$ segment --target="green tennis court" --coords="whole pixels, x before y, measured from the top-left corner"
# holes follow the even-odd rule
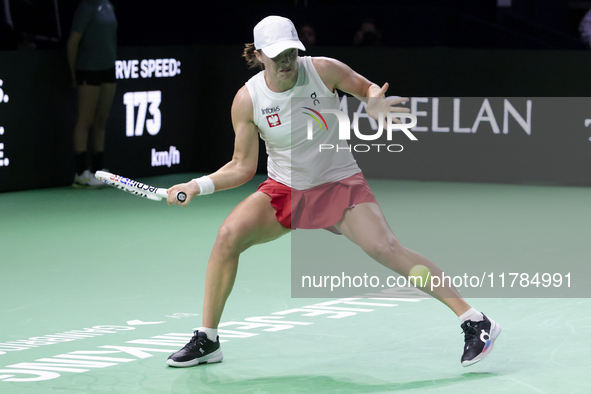
[[[194,328],[200,327],[206,262],[220,224],[235,205],[253,191],[264,178],[259,176],[241,188],[197,199],[187,208],[171,207],[112,189],[88,190],[57,188],[0,194],[0,393],[385,393],[390,392],[447,393],[590,393],[591,300],[584,298],[472,298],[468,302],[501,324],[503,331],[489,357],[468,369],[460,366],[463,338],[457,317],[434,299],[404,299],[396,296],[352,299],[291,298],[291,236],[252,248],[242,256],[237,281],[224,313],[221,334],[224,362],[179,370],[165,366],[166,357],[187,343]],[[454,260],[519,265],[520,261],[534,261],[561,269],[566,261],[589,265],[591,246],[589,235],[591,189],[530,185],[504,185],[368,180],[391,225],[401,242],[427,256],[443,268]],[[141,179],[147,183],[164,187],[199,175],[186,174]]]

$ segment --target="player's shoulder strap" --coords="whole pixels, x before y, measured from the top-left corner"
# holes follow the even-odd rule
[[[249,79],[245,84],[246,89],[252,101],[253,111],[253,120],[256,125],[256,118],[255,114],[259,113],[260,101],[259,97],[261,93],[260,88],[261,78],[264,84],[264,77],[262,69],[261,71]]]
[[[320,75],[314,63],[314,58],[310,56],[301,57],[301,65],[305,66],[307,76],[309,81],[318,89],[318,93],[322,96],[333,97],[335,93],[330,91]]]

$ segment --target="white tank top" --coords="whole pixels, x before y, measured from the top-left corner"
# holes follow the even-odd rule
[[[263,70],[247,81],[246,85],[252,99],[254,114],[254,123],[258,127],[261,137],[265,141],[268,158],[267,170],[270,178],[298,190],[305,190],[326,183],[340,180],[361,172],[351,153],[346,140],[338,140],[338,120],[334,114],[321,114],[327,124],[313,111],[320,113],[320,109],[339,109],[339,98],[337,93],[330,92],[321,79],[313,65],[311,57],[298,57],[298,78],[294,87],[287,91],[280,93],[273,92],[267,87]],[[308,140],[308,120],[312,121],[313,138]],[[324,149],[320,152],[320,144],[331,144],[334,149]]]

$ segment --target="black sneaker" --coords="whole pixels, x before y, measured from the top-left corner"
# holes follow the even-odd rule
[[[461,360],[462,366],[466,367],[476,363],[484,358],[492,351],[494,343],[501,331],[500,325],[489,319],[483,314],[484,320],[482,321],[476,322],[469,320],[461,324],[461,327],[465,336],[465,343],[464,352]]]
[[[209,340],[205,332],[195,331],[194,335],[190,341],[180,350],[170,356],[167,361],[167,365],[174,367],[189,367],[204,363],[211,363],[222,362],[223,356],[218,336],[215,342]]]

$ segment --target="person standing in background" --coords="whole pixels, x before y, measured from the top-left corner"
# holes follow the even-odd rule
[[[301,41],[306,47],[307,48],[313,47],[315,45],[316,39],[316,34],[315,30],[311,24],[307,23],[304,23],[300,28],[298,33]]]
[[[361,24],[359,28],[354,37],[354,46],[380,46],[381,34],[377,28],[376,21],[372,18],[366,18]]]
[[[77,119],[73,135],[73,142],[75,157],[76,174],[74,179],[73,186],[78,187],[97,187],[103,184],[93,175],[96,170],[103,169],[105,134],[106,126],[116,89],[115,65],[117,50],[117,21],[112,3],[108,0],[82,0],[76,10],[70,35],[67,44],[67,55],[73,84],[77,89],[77,100],[78,108]],[[89,144],[91,149],[91,160],[88,166],[88,152]]]

